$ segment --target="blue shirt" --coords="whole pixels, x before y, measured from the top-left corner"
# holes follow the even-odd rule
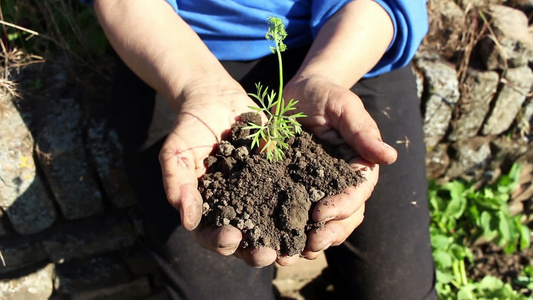
[[[265,39],[265,35],[268,28],[268,16],[276,16],[284,21],[288,35],[285,41],[289,49],[296,47],[310,44],[324,23],[334,14],[351,0],[269,0],[265,1],[251,0],[166,0],[179,15],[193,28],[216,57],[220,60],[254,60],[270,54],[270,42]],[[426,7],[427,0],[374,0],[384,8],[389,15],[394,25],[394,36],[389,48],[383,57],[378,63],[365,77],[372,77],[406,65],[411,61],[428,29],[428,19]],[[365,48],[372,45],[360,45]],[[81,0],[87,2],[91,0]]]

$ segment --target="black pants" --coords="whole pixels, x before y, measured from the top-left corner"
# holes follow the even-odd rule
[[[414,77],[409,66],[374,78],[362,80],[351,89],[363,99],[366,108],[379,125],[385,141],[395,147],[399,153],[399,160],[391,166],[382,166],[379,182],[372,196],[367,202],[365,220],[342,245],[328,249],[326,255],[338,299],[404,299],[408,300],[427,299],[436,299],[434,284],[435,277],[429,237],[429,216],[427,202],[427,182],[425,174],[425,147],[423,140],[422,124]],[[272,266],[261,269],[251,268],[238,259],[209,252],[198,246],[190,234],[181,227],[178,212],[168,204],[165,198],[157,155],[165,138],[153,140],[155,127],[159,130],[169,125],[161,125],[171,111],[155,109],[155,92],[145,85],[123,65],[118,64],[113,93],[112,120],[124,146],[124,153],[128,172],[142,209],[146,231],[146,238],[161,268],[165,282],[174,299],[273,299],[272,282],[274,270]],[[223,62],[226,69],[249,91],[254,91],[254,84],[258,82],[271,87],[277,87],[277,62],[273,55],[260,60],[251,62]],[[285,78],[289,78],[297,70],[307,50],[302,48],[284,52]]]

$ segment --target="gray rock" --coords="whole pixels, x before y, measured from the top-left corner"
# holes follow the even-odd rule
[[[459,97],[457,73],[454,67],[441,59],[437,53],[424,51],[418,53],[415,59],[416,66],[421,71],[424,76],[424,90],[423,94],[424,112],[424,122],[423,126],[425,134],[425,141],[428,148],[434,147],[444,136],[448,128],[452,113],[453,108],[457,102]]]
[[[452,144],[454,155],[450,166],[446,173],[446,177],[450,179],[461,177],[468,179],[472,179],[479,176],[478,171],[485,169],[491,157],[491,152],[489,139],[482,137],[476,137],[470,139],[459,141],[453,144]]]
[[[122,146],[115,131],[109,128],[108,123],[103,119],[98,120],[94,119],[89,121],[88,134],[88,139],[89,153],[95,163],[100,180],[107,196],[116,207],[123,208],[131,206],[136,203],[135,197],[127,178],[122,159]]]
[[[430,29],[424,40],[422,47],[426,46],[426,45],[438,51],[440,55],[447,59],[452,58],[457,51],[461,46],[465,29],[467,27],[465,15],[465,10],[458,5],[454,0],[441,0],[439,1],[429,1],[427,5],[428,9],[432,13],[429,15]]]
[[[0,274],[2,274],[26,267],[32,266],[44,262],[48,260],[48,257],[42,246],[39,242],[33,242],[21,240],[12,240],[12,239],[2,243],[0,249],[5,265],[0,262]]]
[[[54,270],[53,264],[50,264],[45,267],[35,272],[23,277],[13,279],[1,280],[0,283],[0,299],[7,300],[39,299],[49,299],[53,291],[53,282],[52,282]]]
[[[522,105],[531,89],[533,82],[533,73],[529,67],[525,66],[520,68],[510,69],[505,74],[500,90],[496,96],[494,101],[493,108],[483,127],[482,132],[485,135],[496,135],[501,133],[508,129],[515,119],[522,106]]]
[[[458,4],[464,9],[476,7],[482,7],[486,6],[490,4],[497,4],[501,2],[501,0],[457,0]]]
[[[533,53],[533,37],[528,30],[528,20],[525,14],[520,10],[501,5],[492,5],[489,7],[490,25],[495,35],[496,36],[488,35],[480,41],[480,54],[486,65],[489,70],[498,69],[505,70],[508,68],[515,68],[527,65]]]
[[[453,141],[473,137],[477,135],[483,123],[490,108],[490,103],[497,91],[499,80],[499,76],[497,72],[491,71],[482,72],[471,69],[468,69],[461,95],[459,101],[459,115],[456,121],[452,124],[453,129],[448,138]]]
[[[424,88],[424,77],[422,73],[418,71],[414,65],[413,66],[412,71],[415,76],[416,80],[416,84],[417,94],[418,98],[422,99]]]
[[[109,216],[95,217],[81,220],[77,222],[54,227],[54,233],[42,242],[45,250],[51,260],[56,263],[60,263],[68,261],[75,258],[82,258],[94,255],[122,249],[133,245],[137,237],[137,234],[133,225],[130,221],[127,216],[114,214]]]
[[[448,144],[439,144],[433,148],[426,156],[426,171],[428,178],[436,179],[442,177],[445,173],[450,164],[450,158],[447,152]]]
[[[0,206],[5,212],[15,231],[21,234],[35,234],[51,226],[57,217],[53,202],[36,170],[33,154],[33,138],[23,119],[9,96],[0,94]]]
[[[506,136],[500,136],[491,140],[492,158],[490,164],[490,169],[495,169],[499,168],[503,165],[509,165],[515,162],[522,160],[532,148],[530,144],[523,139],[511,139]]]
[[[520,132],[521,136],[526,137],[530,139],[531,135],[533,132],[531,131],[533,127],[533,103],[532,98],[527,98],[522,108],[520,113],[517,116],[517,126]]]
[[[41,130],[37,139],[37,143],[40,152],[39,161],[63,214],[68,219],[77,219],[101,213],[103,208],[103,203],[98,184],[93,177],[87,162],[87,157],[82,138],[81,109],[76,99],[65,98],[51,101],[49,106],[41,123]]]
[[[508,6],[515,7],[513,8],[528,7],[532,7],[533,5],[533,0],[506,0],[505,3]]]

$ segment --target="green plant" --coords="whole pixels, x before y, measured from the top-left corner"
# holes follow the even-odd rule
[[[517,278],[514,283],[519,286],[531,290],[529,291],[533,291],[533,267],[532,265],[528,265],[522,270],[520,275]]]
[[[456,299],[463,300],[469,299],[484,300],[484,299],[491,300],[501,299],[510,300],[524,300],[531,299],[526,296],[514,290],[510,284],[504,282],[498,278],[491,276],[486,276],[479,282],[469,283],[464,286],[458,291]]]
[[[296,109],[295,105],[298,101],[291,99],[286,103],[283,97],[283,67],[281,53],[286,50],[286,46],[283,42],[287,35],[283,22],[279,18],[269,17],[269,28],[266,35],[266,39],[273,42],[275,46],[271,46],[272,53],[277,54],[279,69],[279,88],[278,92],[272,91],[268,92],[268,87],[264,87],[259,83],[256,84],[257,94],[249,93],[250,96],[260,102],[261,107],[249,107],[258,113],[263,112],[267,115],[268,120],[265,125],[250,123],[245,129],[251,130],[252,148],[261,147],[261,141],[267,142],[261,148],[261,152],[266,151],[267,159],[271,162],[275,159],[279,161],[284,158],[284,150],[288,148],[286,139],[302,132],[301,124],[295,119],[307,116],[301,112],[289,115],[287,113]]]
[[[437,276],[437,290],[441,299],[523,299],[520,294],[513,291],[510,285],[490,278],[475,282],[468,278],[466,269],[467,263],[473,263],[473,256],[470,248],[476,241],[481,239],[487,242],[492,242],[502,247],[505,253],[509,254],[526,248],[530,246],[530,228],[520,223],[520,216],[510,216],[508,205],[509,196],[518,183],[520,167],[517,163],[511,169],[509,174],[503,175],[492,185],[488,185],[480,189],[475,189],[474,183],[469,183],[457,180],[441,185],[431,182],[429,191],[431,220],[430,231]],[[497,293],[505,294],[505,298],[494,298]]]

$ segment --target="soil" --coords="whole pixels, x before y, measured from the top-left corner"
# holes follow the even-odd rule
[[[281,255],[293,255],[301,253],[305,248],[308,230],[312,228],[321,228],[324,224],[313,222],[310,217],[315,203],[325,197],[341,193],[347,187],[356,186],[364,180],[360,171],[354,171],[345,160],[342,153],[335,148],[322,144],[309,133],[304,132],[288,141],[290,147],[285,153],[285,159],[281,161],[268,162],[265,153],[257,153],[251,150],[251,139],[247,138],[251,131],[243,128],[250,122],[259,123],[261,118],[251,111],[240,116],[242,120],[235,124],[228,139],[221,141],[215,153],[206,159],[207,172],[200,180],[199,189],[204,199],[202,225],[219,227],[232,224],[243,232],[242,248],[253,247],[269,247],[276,250]]]
[[[474,247],[472,251],[474,255],[474,262],[471,267],[467,270],[469,278],[479,281],[486,276],[494,276],[499,278],[503,281],[512,285],[514,289],[520,291],[527,296],[531,296],[533,291],[529,290],[523,286],[520,286],[517,281],[523,269],[528,266],[533,265],[533,248],[530,247],[518,252],[511,254],[505,254],[501,247],[499,247],[492,243],[484,243]]]

